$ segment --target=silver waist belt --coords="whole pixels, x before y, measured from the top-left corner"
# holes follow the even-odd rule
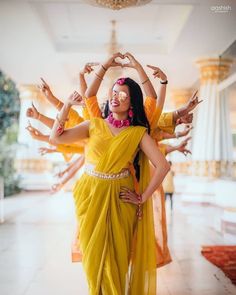
[[[120,179],[128,177],[130,175],[130,171],[127,169],[125,169],[118,173],[107,173],[99,172],[95,171],[88,167],[85,167],[85,168],[84,172],[89,175],[92,176],[97,177],[103,179]]]

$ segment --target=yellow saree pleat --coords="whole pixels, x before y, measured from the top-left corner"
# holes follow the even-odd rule
[[[136,206],[132,204],[122,202],[119,198],[121,186],[126,186],[133,190],[134,186],[133,179],[131,175],[125,178],[115,179],[104,179],[84,174],[75,186],[74,194],[76,213],[79,222],[80,230],[79,238],[80,242],[80,248],[83,256],[82,260],[89,286],[90,295],[123,295],[127,294],[132,295],[152,295],[156,294],[156,267],[154,227],[152,218],[153,212],[151,199],[143,205],[143,219],[137,222],[136,211]],[[119,173],[132,160],[141,139],[146,129],[142,127],[129,127],[116,136],[111,135],[112,139],[106,151],[103,152],[95,168],[96,172],[107,173]],[[144,190],[149,180],[149,169],[148,162],[145,156],[141,152],[141,174],[142,180],[140,184],[140,189]],[[90,124],[97,124],[96,128],[101,128],[102,119],[93,119]],[[90,140],[93,140],[93,135],[91,134]],[[131,252],[132,254],[131,265],[130,264]],[[134,241],[134,233],[136,237],[136,241]],[[134,249],[131,248],[135,245]]]

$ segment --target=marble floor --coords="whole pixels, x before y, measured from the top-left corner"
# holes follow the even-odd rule
[[[71,263],[70,250],[75,228],[73,201],[70,193],[61,193],[54,195],[39,192],[35,193],[27,192],[4,200],[4,222],[0,224],[0,295],[84,295],[88,294],[85,277],[80,263]],[[158,270],[158,295],[217,295],[236,294],[236,289],[220,270],[203,258],[200,253],[201,245],[236,244],[236,236],[230,236],[213,230],[212,222],[217,214],[217,209],[198,205],[183,204],[177,194],[174,199],[174,208],[171,214],[169,201],[167,201],[167,209],[169,233],[169,243],[173,259],[172,263]]]

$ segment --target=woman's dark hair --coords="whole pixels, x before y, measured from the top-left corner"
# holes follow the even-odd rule
[[[130,100],[133,113],[133,117],[131,120],[131,125],[136,126],[142,126],[147,128],[149,134],[150,132],[150,126],[144,109],[143,100],[143,96],[142,91],[139,85],[135,81],[130,78],[119,78],[113,86],[117,83],[117,84],[122,85],[127,85],[129,88]],[[139,181],[140,175],[139,158],[139,154],[138,152],[134,160],[134,167],[136,171],[136,177]],[[104,119],[108,116],[110,112],[109,107],[109,101],[107,101],[107,102],[104,109]]]

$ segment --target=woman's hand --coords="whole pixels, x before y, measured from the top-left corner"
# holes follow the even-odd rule
[[[134,57],[131,53],[128,52],[124,54],[123,57],[123,58],[127,58],[129,61],[129,62],[122,65],[124,67],[128,67],[136,69],[140,66],[140,64]]]
[[[186,125],[185,129],[183,131],[179,132],[179,133],[181,137],[186,136],[190,133],[189,132],[193,129],[193,126],[187,125]]]
[[[140,196],[141,195],[139,195],[135,192],[130,190],[129,188],[125,187],[121,187],[120,195],[120,199],[124,202],[126,202],[131,203],[136,205],[140,204],[139,200]],[[141,200],[141,203],[144,203],[144,200]]]
[[[39,113],[35,106],[34,105],[32,101],[32,107],[28,108],[26,112],[26,116],[33,119],[38,119],[39,117]]]
[[[56,193],[62,189],[63,185],[62,183],[55,183],[57,184],[53,184],[51,188],[51,193],[53,193],[51,194]]]
[[[56,152],[55,149],[53,149],[45,147],[42,147],[38,149],[38,150],[41,155],[42,156],[49,153],[53,153]]]
[[[125,57],[119,52],[114,54],[113,53],[112,57],[110,57],[107,61],[102,64],[102,67],[106,69],[106,70],[111,67],[122,66],[122,64],[116,61],[116,58],[120,58],[122,59]]]
[[[176,125],[185,124],[191,124],[193,120],[193,113],[187,113],[187,114],[181,117],[176,120]]]
[[[69,106],[76,105],[83,106],[84,104],[84,102],[82,96],[76,91],[74,91],[68,98],[66,102],[67,102],[67,104],[71,105]]]
[[[165,73],[159,68],[151,65],[147,65],[147,67],[151,68],[153,70],[153,74],[154,78],[158,78],[162,81],[167,81],[167,77]]]
[[[94,68],[92,67],[97,66],[100,64],[97,62],[89,62],[91,63],[86,63],[84,67],[80,72],[81,75],[90,74],[93,70],[94,72]]]
[[[53,96],[52,92],[49,86],[43,78],[39,78],[41,79],[41,84],[39,84],[38,88],[39,86],[39,88],[43,93],[46,97]]]
[[[190,99],[187,104],[185,108],[186,108],[186,112],[188,113],[192,111],[192,110],[196,108],[196,106],[202,102],[204,100],[199,101],[198,98],[198,96],[196,96],[198,91],[195,91],[195,92]]]
[[[33,127],[30,123],[30,122],[27,123],[29,124],[26,128],[26,130],[28,130],[30,134],[33,139],[41,140],[44,136],[44,134],[42,133],[37,129]]]
[[[180,144],[177,148],[176,150],[182,153],[186,156],[189,154],[192,154],[190,150],[186,149],[186,147],[188,143],[188,141],[192,138],[190,137],[187,138],[182,142]]]

